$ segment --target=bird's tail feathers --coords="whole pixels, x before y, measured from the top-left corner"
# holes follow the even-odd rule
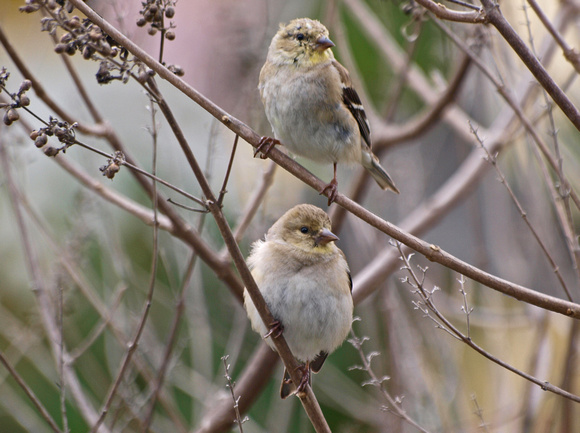
[[[380,164],[378,158],[371,152],[363,152],[362,160],[362,164],[381,188],[384,190],[390,190],[398,194],[401,193],[400,192],[391,178],[384,168]]]

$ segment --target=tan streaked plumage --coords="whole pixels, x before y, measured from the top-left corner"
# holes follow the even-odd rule
[[[334,44],[329,38],[328,30],[318,21],[301,17],[281,27],[270,43],[267,59],[260,73],[259,89],[267,117],[273,129],[276,140],[264,137],[262,141],[266,152],[278,140],[293,153],[316,161],[334,164],[335,176],[322,192],[329,190],[329,205],[336,194],[336,163],[361,163],[381,188],[400,193],[394,183],[371,150],[370,127],[358,94],[353,88],[348,72],[334,57],[331,48]]]
[[[349,269],[343,253],[334,243],[338,239],[331,231],[330,219],[323,210],[308,204],[302,204],[290,209],[269,229],[264,239],[254,243],[248,261],[253,276],[273,316],[279,323],[289,347],[298,360],[305,363],[305,373],[319,371],[327,355],[333,351],[344,341],[351,327],[353,307]],[[264,325],[247,291],[244,290],[244,304],[254,330],[263,336],[269,333],[271,324]],[[284,399],[294,388],[284,379],[280,393]],[[274,349],[272,341],[274,334],[265,340]]]

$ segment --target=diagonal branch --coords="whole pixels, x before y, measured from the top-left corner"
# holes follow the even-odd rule
[[[428,243],[402,230],[398,227],[378,217],[340,193],[335,202],[362,220],[420,253],[426,256],[429,260],[437,262],[493,289],[533,305],[571,317],[580,319],[580,305],[538,292],[487,273],[447,253],[437,246]],[[157,73],[162,78],[166,80],[207,111],[226,126],[254,147],[259,145],[260,136],[247,125],[229,114],[159,63],[136,44],[125,36],[80,0],[70,0],[73,4],[119,43],[126,47],[129,51]],[[279,165],[316,190],[321,190],[325,184],[311,173],[276,148],[267,155]],[[227,223],[223,220],[224,225],[219,229],[226,229]],[[231,240],[237,249],[233,236]]]
[[[576,128],[580,131],[580,112],[578,109],[555,82],[545,69],[541,63],[523,41],[505,18],[501,12],[498,4],[491,0],[480,0],[483,6],[489,23],[493,25],[508,43],[541,85],[548,93]]]

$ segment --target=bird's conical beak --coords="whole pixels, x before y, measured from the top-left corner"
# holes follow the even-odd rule
[[[315,240],[316,245],[320,245],[323,246],[330,242],[339,240],[339,238],[329,230],[325,228],[324,228],[316,235]]]
[[[327,49],[335,46],[335,45],[329,38],[325,36],[321,36],[316,42],[316,49],[319,51],[323,51]]]

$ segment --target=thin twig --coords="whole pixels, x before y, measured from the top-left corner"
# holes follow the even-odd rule
[[[351,337],[348,341],[357,351],[363,364],[362,367],[351,367],[350,370],[360,369],[366,372],[370,376],[371,380],[362,384],[365,385],[372,385],[378,387],[381,394],[388,404],[386,408],[388,411],[399,417],[423,433],[429,433],[429,431],[422,427],[405,412],[401,406],[401,402],[399,398],[393,398],[384,385],[384,382],[390,378],[387,377],[379,378],[374,372],[371,365],[371,360],[379,354],[376,352],[372,352],[366,356],[362,347],[363,343],[369,339],[366,337],[358,338],[351,327]]]
[[[427,270],[421,270],[423,273],[423,278],[418,277],[416,273],[411,266],[410,261],[410,256],[404,254],[401,242],[394,242],[394,245],[397,249],[404,264],[403,268],[411,277],[403,280],[412,286],[414,293],[420,297],[420,303],[414,302],[414,305],[423,312],[425,316],[436,322],[440,322],[439,327],[467,345],[486,358],[504,368],[537,385],[544,391],[549,391],[572,401],[580,403],[580,396],[571,393],[546,381],[543,381],[514,367],[491,354],[478,345],[469,337],[465,335],[440,313],[433,302],[432,296],[434,291],[430,292],[423,286],[424,272]]]
[[[63,433],[63,430],[61,430],[42,403],[35,394],[33,390],[28,386],[26,382],[12,366],[4,356],[4,354],[0,351],[0,361],[4,366],[15,381],[19,385],[43,418],[49,425],[54,432],[59,433]]]
[[[453,10],[448,8],[441,3],[436,3],[430,0],[414,0],[419,4],[437,16],[441,19],[452,21],[470,23],[486,23],[487,21],[486,16],[480,8],[473,11],[469,12]]]
[[[502,14],[499,5],[493,0],[481,0],[488,22],[493,25],[507,42],[540,84],[544,88],[574,126],[580,131],[580,111],[556,83],[540,62],[526,45]]]
[[[254,217],[267,192],[273,183],[274,175],[278,166],[272,161],[270,161],[268,166],[263,174],[259,185],[255,190],[253,195],[248,200],[246,206],[242,212],[242,215],[234,229],[234,237],[239,242],[243,237],[247,228]]]
[[[225,355],[221,359],[224,365],[225,374],[224,376],[226,380],[226,386],[229,390],[234,404],[233,406],[235,414],[235,422],[240,432],[243,433],[243,429],[242,425],[247,418],[242,419],[239,407],[241,396],[236,397],[234,391],[235,383],[229,374],[229,370],[230,366],[227,361],[229,356]]]
[[[223,183],[221,188],[219,194],[217,201],[218,206],[222,207],[224,197],[227,192],[227,186],[233,165],[233,163],[237,147],[239,137],[236,133],[231,153]]]
[[[113,302],[109,306],[106,317],[101,316],[101,322],[94,326],[83,342],[77,345],[77,346],[69,355],[68,363],[73,363],[88,350],[97,339],[101,336],[103,331],[109,326],[114,314],[121,302],[122,298],[128,287],[126,284],[119,287]]]
[[[559,174],[558,165],[558,161],[555,160],[547,145],[537,132],[532,123],[527,117],[513,96],[509,88],[503,84],[503,82],[497,79],[489,67],[482,61],[480,57],[469,48],[465,44],[460,38],[445,25],[434,19],[434,23],[445,32],[448,37],[462,50],[470,57],[475,64],[495,86],[497,90],[521,122],[525,129],[530,135],[538,146],[554,170]],[[566,177],[559,177],[561,184],[570,191],[570,196],[574,201],[577,207],[580,209],[580,198],[571,187]],[[468,123],[473,125],[469,119]],[[479,129],[479,127],[474,128]]]
[[[146,433],[153,420],[154,412],[156,404],[162,389],[169,364],[177,338],[179,326],[185,310],[187,290],[190,284],[198,257],[194,250],[192,252],[185,270],[185,274],[182,282],[178,299],[175,308],[175,312],[163,356],[162,361],[156,376],[153,386],[153,391],[150,400],[148,412],[146,413],[145,420],[143,424],[143,432]],[[202,232],[206,220],[203,214],[199,220],[197,229],[198,233]]]
[[[539,5],[536,0],[526,0],[534,11],[542,23],[557,43],[562,49],[565,57],[573,66],[577,73],[580,73],[580,56],[576,50],[570,47],[557,29],[551,22]]]
[[[97,421],[91,428],[91,433],[96,433],[101,425],[104,421],[119,387],[124,378],[126,372],[131,363],[131,359],[137,348],[147,321],[152,303],[157,275],[158,255],[158,238],[159,230],[157,222],[158,209],[156,181],[153,184],[153,247],[149,286],[141,318],[134,337],[128,347],[115,380],[109,390],[99,417]],[[154,177],[156,173],[157,157],[157,129],[155,116],[156,110],[151,99],[150,111],[151,109],[152,123],[150,131],[152,137],[153,149],[152,173]]]
[[[64,315],[63,311],[64,305],[64,297],[62,284],[58,284],[57,291],[58,289],[58,314],[59,342],[59,353],[58,364],[59,376],[60,410],[64,433],[69,433],[68,419],[66,405],[66,382],[64,374],[64,367],[65,361],[64,357],[65,353],[64,332],[64,326],[63,321]]]
[[[489,433],[488,425],[485,421],[483,417],[483,411],[481,407],[479,405],[476,397],[474,393],[471,397],[471,399],[475,407],[475,411],[474,412],[475,414],[478,418],[480,422],[479,426],[484,432]]]
[[[18,199],[20,195],[11,175],[11,169],[4,143],[0,139],[0,162],[5,180],[8,186],[9,195],[16,217],[17,225],[26,259],[26,264],[29,274],[31,289],[35,297],[43,324],[54,360],[57,361],[60,348],[58,347],[59,335],[58,327],[55,321],[55,315],[45,285],[45,280],[41,274],[41,270],[36,252],[29,233],[28,228],[22,213],[21,205]],[[62,372],[70,391],[78,406],[79,410],[87,422],[92,423],[98,416],[90,401],[84,393],[79,380],[74,371],[66,362]],[[66,359],[67,355],[65,351],[63,355]]]
[[[521,204],[515,195],[511,187],[505,177],[497,162],[496,156],[491,154],[483,142],[476,129],[470,124],[470,127],[481,148],[486,154],[486,159],[494,168],[498,176],[500,181],[506,189],[511,199],[539,246],[551,267],[566,295],[571,302],[573,299],[564,279],[560,272],[559,267],[556,263],[545,244],[532,224]]]

